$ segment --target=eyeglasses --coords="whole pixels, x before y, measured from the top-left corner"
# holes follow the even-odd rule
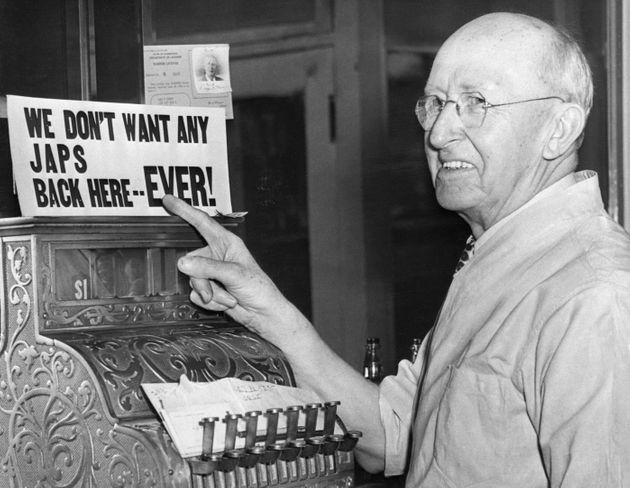
[[[416,103],[415,112],[416,116],[420,124],[424,130],[430,130],[433,126],[439,115],[448,103],[454,103],[458,115],[461,120],[464,127],[470,129],[481,127],[485,119],[486,115],[488,109],[498,107],[537,101],[553,99],[564,101],[561,97],[553,96],[529,99],[497,104],[492,104],[487,101],[484,96],[476,92],[466,92],[459,95],[458,100],[443,100],[435,95],[421,96]]]

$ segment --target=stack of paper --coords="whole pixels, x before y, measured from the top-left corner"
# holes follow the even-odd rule
[[[203,429],[199,422],[205,417],[217,417],[221,420],[215,423],[213,451],[218,452],[224,450],[225,440],[225,424],[221,421],[227,414],[243,414],[250,411],[265,411],[272,408],[283,408],[294,405],[305,405],[311,403],[321,403],[325,401],[311,391],[264,382],[245,381],[234,378],[226,378],[212,382],[196,383],[189,381],[183,374],[179,383],[142,383],[145,394],[163,420],[165,426],[182,458],[197,456],[201,455]],[[258,434],[265,436],[267,417],[260,415],[258,422]],[[278,434],[286,433],[286,420],[281,413],[278,424]],[[236,439],[236,448],[243,447],[245,439],[241,436]],[[319,414],[316,429],[323,428],[323,415]],[[298,425],[303,426],[305,422],[302,412]],[[239,431],[244,431],[244,421],[239,426]]]

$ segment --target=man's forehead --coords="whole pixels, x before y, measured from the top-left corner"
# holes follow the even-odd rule
[[[473,36],[466,32],[461,35],[451,37],[439,51],[433,64],[427,85],[427,89],[470,91],[485,89],[492,89],[496,87],[517,88],[537,81],[542,60],[541,55],[541,41],[535,37],[516,35],[503,36],[485,33]]]
[[[495,65],[487,58],[473,59],[471,56],[452,60],[446,59],[437,59],[432,68],[426,86],[427,91],[435,90],[448,92],[449,91],[462,92],[491,90],[500,87],[509,85],[511,80],[508,75],[512,70],[504,64]]]

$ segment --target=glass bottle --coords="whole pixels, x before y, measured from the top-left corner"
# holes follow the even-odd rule
[[[417,357],[421,344],[422,340],[419,338],[413,338],[412,343],[410,347],[411,354],[410,355],[410,360],[413,364],[414,363]]]
[[[382,379],[382,365],[379,357],[378,350],[380,347],[380,340],[376,337],[369,337],[367,341],[365,352],[364,365],[364,377],[372,382],[377,383]]]

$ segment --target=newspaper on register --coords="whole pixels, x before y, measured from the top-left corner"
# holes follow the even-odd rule
[[[272,408],[283,408],[294,405],[303,405],[325,401],[313,392],[298,388],[257,381],[246,381],[235,378],[226,378],[211,382],[192,382],[183,374],[178,383],[142,383],[146,396],[160,416],[175,446],[183,458],[201,456],[202,448],[203,427],[199,424],[205,417],[216,417],[220,419],[215,425],[213,451],[220,452],[225,448],[225,423],[221,421],[228,414],[243,414],[250,411],[265,411]],[[258,435],[265,435],[267,423],[266,415],[260,415],[258,422]],[[286,433],[286,418],[281,414],[278,420],[278,434]],[[237,437],[235,447],[239,448],[244,447],[244,437]],[[316,429],[323,429],[323,415],[319,414]],[[304,426],[305,422],[304,412],[300,412],[298,426]],[[239,432],[244,430],[244,421],[239,419]],[[341,427],[335,424],[335,433],[342,433]]]

